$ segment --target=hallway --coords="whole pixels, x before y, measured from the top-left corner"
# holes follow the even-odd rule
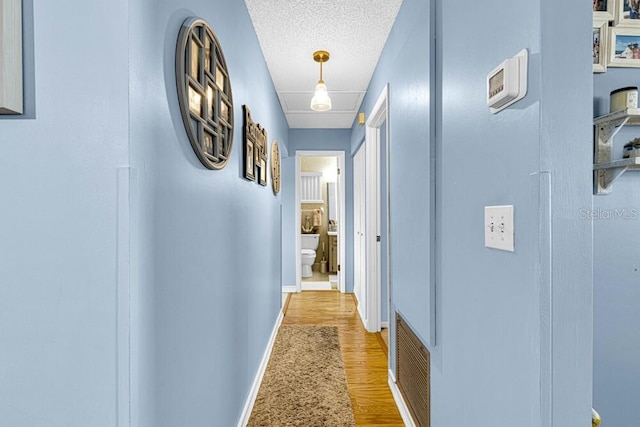
[[[346,373],[351,402],[357,426],[404,426],[387,383],[388,373],[386,352],[381,345],[379,335],[366,333],[359,318],[353,294],[342,294],[336,291],[306,291],[299,293],[291,294],[284,306],[285,316],[282,325],[302,325],[335,326],[339,328],[340,342]]]

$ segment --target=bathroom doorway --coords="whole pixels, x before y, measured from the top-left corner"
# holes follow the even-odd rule
[[[295,214],[297,235],[296,244],[296,287],[298,292],[305,290],[338,290],[345,293],[345,181],[344,177],[345,155],[344,151],[297,151],[296,162]]]

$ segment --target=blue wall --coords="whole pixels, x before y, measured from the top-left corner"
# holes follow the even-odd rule
[[[281,301],[281,237],[280,196],[273,196],[270,178],[267,188],[242,179],[242,104],[250,106],[253,119],[267,129],[269,142],[276,138],[286,151],[288,128],[279,104],[244,2],[186,0],[160,3],[148,0],[131,3],[130,24],[131,43],[130,56],[131,161],[138,178],[136,206],[139,231],[134,237],[139,268],[137,275],[137,307],[132,328],[139,345],[131,351],[135,361],[134,418],[142,426],[175,426],[236,425],[280,309]],[[177,101],[174,66],[175,46],[181,23],[189,16],[200,16],[210,23],[219,38],[228,66],[233,94],[235,120],[233,152],[227,166],[221,171],[206,170],[196,158],[186,136]]]
[[[287,173],[283,180],[283,217],[288,220],[282,224],[287,228],[283,230],[283,286],[295,286],[296,282],[295,271],[295,240],[299,234],[295,227],[295,217],[297,210],[295,203],[295,157],[297,151],[345,151],[345,170],[342,175],[345,180],[345,206],[346,227],[345,231],[346,239],[345,258],[346,266],[342,271],[346,271],[345,280],[346,292],[353,292],[353,165],[352,156],[350,155],[349,142],[350,131],[346,129],[290,129],[288,136],[288,152],[290,157],[284,161]]]
[[[432,216],[431,199],[434,195],[432,188],[432,147],[429,142],[432,129],[430,104],[431,86],[430,56],[433,52],[428,43],[430,33],[433,29],[429,24],[431,17],[428,2],[405,0],[400,11],[380,59],[360,110],[368,116],[387,83],[389,83],[389,120],[387,124],[390,133],[388,166],[390,177],[390,245],[392,249],[390,272],[391,306],[389,312],[391,353],[394,354],[394,312],[398,310],[425,342],[432,342],[433,290],[430,286],[430,277],[433,273],[430,263],[432,253],[430,227]],[[354,123],[351,135],[352,154],[356,152],[363,140],[365,129]],[[395,370],[395,357],[391,358],[391,366]],[[384,291],[381,305],[386,306]]]
[[[116,391],[120,384],[118,356],[126,346],[126,335],[120,334],[116,308],[120,290],[126,290],[127,261],[120,256],[128,250],[127,202],[128,186],[128,62],[127,1],[89,2],[66,0],[58,2],[24,2],[26,115],[22,117],[3,117],[0,121],[0,193],[3,199],[0,213],[0,424],[6,426],[114,426],[117,421]]]
[[[115,425],[130,423],[141,426],[236,425],[280,309],[281,258],[280,198],[268,188],[241,179],[242,103],[250,105],[254,118],[269,131],[269,140],[278,139],[286,156],[288,129],[243,2],[114,2],[87,3],[69,0],[52,4],[25,2],[25,74],[26,116],[1,118],[0,186],[6,202],[0,213],[0,272],[0,424],[15,426]],[[175,45],[181,22],[194,14],[211,22],[226,52],[235,103],[234,153],[223,171],[206,171],[198,162],[186,137],[177,104],[174,65]]]
[[[640,259],[640,250],[638,244],[640,240],[640,193],[639,176],[637,172],[628,172],[613,184],[612,194],[593,197],[594,238],[594,367],[593,404],[607,425],[640,425],[640,414],[636,408],[640,395],[640,317]],[[640,80],[637,69],[608,68],[605,74],[594,74],[594,115],[598,116],[609,113],[609,95],[612,90],[629,86],[640,86]],[[617,158],[621,157],[623,144],[640,135],[640,127],[626,127],[616,136],[613,155]]]
[[[142,426],[236,424],[280,308],[280,287],[295,261],[288,265],[279,249],[298,232],[281,228],[290,198],[241,179],[241,105],[249,104],[255,120],[284,145],[283,192],[294,187],[290,160],[297,150],[357,150],[364,130],[288,130],[243,2],[189,0],[159,4],[151,0],[92,4],[68,0],[53,5],[25,2],[27,117],[1,119],[0,187],[6,202],[0,212],[0,422],[11,426],[113,425],[126,413],[130,393],[132,424]],[[398,310],[429,346],[432,356],[432,425],[471,425],[493,413],[499,426],[588,426],[591,391],[591,222],[580,218],[581,209],[591,209],[591,114],[590,11],[581,1],[437,2],[438,54],[437,77],[430,70],[431,6],[420,0],[405,0],[361,109],[368,113],[386,83],[390,82],[391,266],[392,311]],[[225,49],[235,104],[234,150],[228,166],[222,171],[206,171],[198,162],[186,138],[177,105],[173,59],[177,34],[184,18],[198,14],[211,23]],[[639,297],[630,284],[605,293],[603,286],[637,282],[634,248],[635,222],[625,222],[629,236],[612,239],[609,233],[620,233],[619,222],[596,222],[596,254],[609,250],[609,263],[596,266],[596,405],[612,420],[614,389],[637,394],[637,386],[623,380],[638,377],[632,333],[616,326],[637,323],[632,304]],[[486,72],[525,46],[531,52],[528,97],[499,115],[491,116],[483,103]],[[516,205],[516,253],[500,252],[483,248],[482,207],[507,203]],[[634,175],[628,174],[599,205],[637,207]],[[347,236],[353,236],[352,161],[347,155]],[[625,378],[597,367],[611,362],[627,368]],[[487,27],[495,8],[502,8],[500,26]],[[347,239],[347,266],[353,265],[353,240]],[[347,291],[353,290],[353,271],[347,270]],[[130,330],[122,310],[130,305]],[[437,199],[430,180],[437,177]],[[608,348],[629,349],[610,355]]]
[[[541,1],[437,3],[437,64],[434,87],[430,64],[433,14],[428,3],[417,0],[405,0],[372,80],[361,110],[370,112],[385,83],[389,82],[390,116],[391,268],[392,309],[400,312],[431,349],[432,425],[471,425],[484,418],[499,426],[588,425],[591,401],[591,222],[579,219],[579,208],[591,206],[591,145],[583,142],[591,139],[591,78],[588,35],[592,12],[576,0],[548,5]],[[486,74],[497,65],[523,48],[530,50],[528,97],[498,115],[491,115],[485,104]],[[515,204],[515,253],[484,248],[483,211],[484,205]],[[354,125],[351,140],[353,153],[362,139],[363,130]],[[488,26],[496,18],[491,11],[500,9],[500,25]],[[433,186],[434,166],[436,180],[434,221]],[[567,24],[576,30],[566,37]],[[567,56],[566,45],[576,47]]]

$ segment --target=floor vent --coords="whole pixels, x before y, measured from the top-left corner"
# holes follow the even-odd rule
[[[409,410],[417,426],[430,427],[430,355],[428,349],[418,338],[401,316],[396,312],[396,379],[398,387]]]

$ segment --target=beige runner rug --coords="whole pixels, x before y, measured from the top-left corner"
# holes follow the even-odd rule
[[[340,347],[337,327],[295,326],[282,326],[279,330],[248,425],[252,427],[261,426],[349,427],[356,425],[351,405]]]

